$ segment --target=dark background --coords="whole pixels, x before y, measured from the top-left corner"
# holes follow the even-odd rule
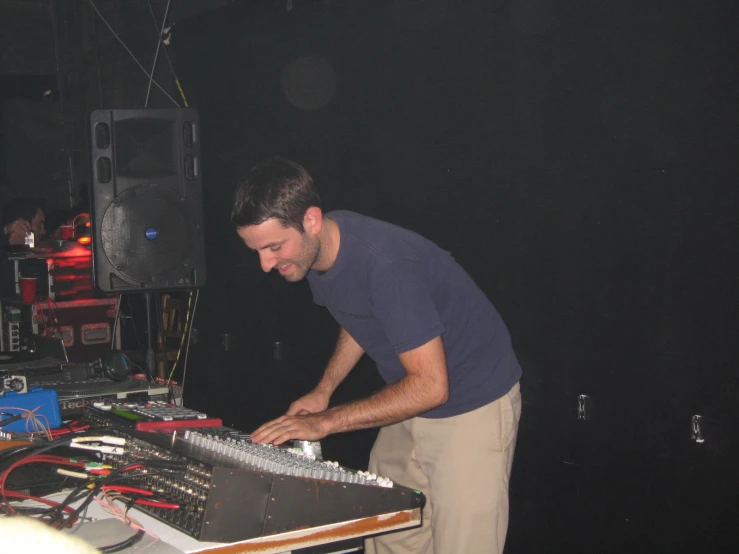
[[[261,273],[256,258],[240,244],[228,220],[235,181],[259,159],[280,153],[306,165],[322,191],[326,208],[352,209],[414,229],[451,251],[492,300],[507,322],[524,370],[524,409],[512,483],[511,525],[507,552],[734,552],[737,548],[737,337],[737,128],[736,16],[733,2],[577,2],[449,0],[322,1],[239,1],[179,1],[170,11],[171,45],[158,56],[155,79],[183,106],[175,73],[190,105],[199,111],[203,130],[204,186],[208,283],[200,292],[185,392],[186,402],[247,431],[284,411],[292,400],[314,385],[332,348],[337,328],[326,312],[312,305],[309,288]],[[0,1],[0,86],[1,112],[0,197],[32,192],[63,208],[87,178],[86,113],[95,107],[140,108],[146,104],[148,79],[85,0]],[[148,72],[158,44],[156,27],[147,0],[99,0],[94,4]],[[326,438],[323,454],[355,468],[365,468],[374,431]],[[366,359],[337,392],[335,402],[366,394],[382,384]],[[148,107],[175,106],[153,86]],[[703,444],[692,440],[692,416],[702,415]],[[151,9],[160,22],[168,3],[152,0]],[[586,420],[578,419],[579,396],[587,394]],[[280,342],[283,360],[274,360],[274,342]]]

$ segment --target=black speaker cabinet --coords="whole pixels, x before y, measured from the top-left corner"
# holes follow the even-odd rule
[[[113,293],[196,288],[205,283],[205,260],[202,221],[202,184],[201,180],[199,120],[197,112],[191,109],[116,109],[93,111],[90,116],[91,176],[91,206],[94,284],[100,291]]]

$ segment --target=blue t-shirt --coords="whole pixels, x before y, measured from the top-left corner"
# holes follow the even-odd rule
[[[339,250],[333,268],[322,274],[311,270],[307,276],[316,304],[326,306],[333,316],[375,362],[384,380],[389,384],[399,381],[407,374],[398,356],[441,335],[446,353],[450,388],[448,402],[425,413],[422,417],[437,418],[453,416],[476,409],[503,396],[520,378],[521,370],[512,348],[509,332],[491,302],[450,254],[420,235],[392,224],[348,211],[333,211],[325,216],[337,222],[340,232]]]

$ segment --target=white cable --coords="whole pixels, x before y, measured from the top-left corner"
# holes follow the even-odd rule
[[[57,468],[56,471],[58,474],[76,478],[88,480],[90,476],[85,473],[81,473],[61,468]]]
[[[153,83],[159,88],[162,93],[178,107],[180,107],[179,103],[170,95],[166,91],[153,77],[143,66],[137,59],[130,49],[126,45],[123,41],[115,32],[111,26],[98,9],[93,0],[88,0],[93,9],[113,35],[132,58],[136,64]]]
[[[120,447],[111,446],[103,445],[89,445],[77,443],[71,443],[70,447],[79,449],[95,451],[107,454],[111,454],[120,455],[125,453],[125,449]]]
[[[87,442],[101,442],[105,444],[109,444],[113,445],[122,446],[126,444],[126,439],[122,437],[106,436],[86,436],[82,437],[76,437],[72,439],[72,444]]]

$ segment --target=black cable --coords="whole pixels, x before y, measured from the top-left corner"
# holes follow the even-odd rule
[[[29,455],[33,455],[51,450],[54,448],[71,444],[72,438],[66,437],[67,438],[57,439],[54,441],[21,445],[6,449],[0,452],[0,464],[3,464],[18,454],[25,451],[29,451]],[[74,438],[86,436],[96,436],[102,433],[107,433],[110,429],[107,427],[92,427],[83,433],[75,434]]]
[[[25,451],[31,451],[40,446],[34,445],[20,445],[15,447],[4,450],[0,453],[0,465],[1,465],[13,458],[16,455]]]
[[[42,515],[46,510],[45,508],[26,506],[18,505],[13,507],[13,512],[22,512],[27,515]]]
[[[67,506],[87,496],[89,491],[84,490],[91,482],[83,482],[75,490],[71,491],[69,495],[57,505],[44,509],[43,514],[49,515],[53,512],[58,512],[51,520],[52,523],[58,519],[60,514],[63,516],[62,510]],[[113,479],[107,478],[105,484],[107,485],[119,481],[127,481],[150,476],[166,475],[162,472],[156,471],[139,474],[125,475],[119,475]]]
[[[158,356],[163,356],[165,371],[165,375],[169,370],[169,364],[167,358],[166,336],[164,335],[163,308],[163,302],[160,293],[155,293],[154,297],[156,306],[157,323],[158,327],[154,342],[155,344],[155,354]],[[161,335],[162,340],[161,344],[162,348],[160,352],[160,343],[158,339]]]
[[[176,467],[184,470],[185,464],[163,460],[140,460],[119,468],[113,471],[104,478],[94,482],[93,486],[87,498],[76,508],[74,512],[67,517],[66,522],[62,526],[64,527],[70,522],[74,521],[93,500],[96,495],[101,491],[103,486],[107,485],[121,475],[135,466],[164,467]],[[125,476],[129,478],[134,476]]]
[[[28,456],[34,456],[48,451],[56,448],[62,446],[68,445],[72,443],[72,438],[68,438],[64,439],[58,439],[57,441],[53,441],[46,446],[40,448],[36,450]],[[10,501],[5,495],[1,495],[4,500],[7,507],[10,508]]]
[[[130,317],[133,325],[136,341],[139,351],[142,355],[142,359],[146,360],[146,353],[142,346],[137,328],[135,321],[136,321],[133,309],[130,298],[130,295],[126,295],[126,298],[131,315]]]
[[[133,466],[146,466],[160,469],[160,471],[167,468],[176,469],[181,471],[185,468],[186,464],[164,460],[140,460],[112,471],[108,476],[93,482],[84,482],[70,493],[58,506],[54,506],[48,509],[47,514],[53,514],[58,511],[52,520],[59,520],[62,528],[66,526],[77,518],[87,507],[104,486],[118,480],[149,476],[160,472],[148,472],[144,474],[122,475]],[[91,429],[86,433],[63,439],[58,439],[38,448],[33,448],[26,445],[13,450],[12,454],[17,454],[24,450],[32,450],[29,456],[39,455],[59,447],[71,444],[74,437],[93,436],[110,429],[101,429]],[[65,520],[63,508],[85,496],[85,500]],[[80,496],[81,489],[93,483],[93,489]],[[6,506],[10,509],[10,501],[6,497],[5,502]]]
[[[63,509],[76,501],[87,496],[88,492],[84,490],[89,484],[89,482],[83,482],[70,492],[65,499],[59,502],[57,506],[53,506],[45,510],[43,513],[50,517],[50,524],[53,524],[54,522],[63,520]]]
[[[0,428],[10,424],[23,418],[24,414],[20,413],[16,415],[13,415],[5,419],[1,420],[0,421]]]
[[[104,106],[104,100],[102,82],[102,77],[99,50],[99,37],[96,24],[97,18],[95,12],[90,9],[91,24],[93,39],[96,70],[97,72],[99,109]]]
[[[143,530],[139,530],[139,531],[124,541],[117,544],[104,547],[98,547],[99,551],[105,554],[108,554],[121,551],[141,541],[145,533]]]

